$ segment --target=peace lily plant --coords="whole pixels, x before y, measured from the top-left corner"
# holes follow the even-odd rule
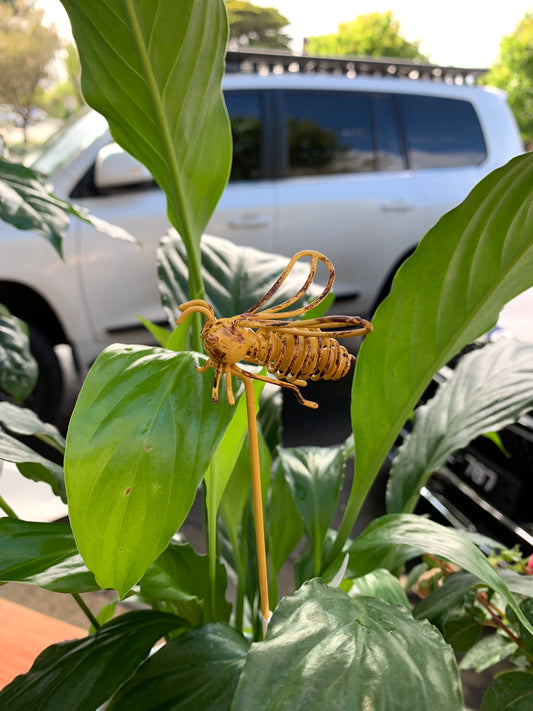
[[[158,263],[161,293],[172,329],[167,331],[149,324],[161,347],[115,344],[100,355],[85,380],[68,428],[64,470],[18,441],[17,434],[34,434],[63,452],[60,433],[13,405],[1,409],[0,453],[27,476],[48,481],[69,504],[69,523],[29,523],[10,515],[0,520],[0,580],[29,583],[80,598],[80,593],[113,588],[123,600],[144,603],[114,617],[109,605],[93,618],[90,636],[48,647],[29,670],[0,692],[0,707],[12,710],[117,709],[243,710],[264,709],[372,709],[461,711],[463,702],[457,662],[448,638],[499,619],[495,659],[510,658],[517,666],[496,679],[486,692],[483,710],[526,708],[520,700],[533,695],[533,584],[517,552],[511,569],[505,555],[486,557],[472,538],[412,513],[421,485],[449,453],[482,432],[495,431],[532,407],[532,347],[514,342],[490,347],[464,358],[456,377],[413,420],[413,430],[388,482],[388,512],[352,541],[352,529],[371,486],[395,440],[436,371],[465,346],[492,328],[504,303],[533,284],[533,156],[520,156],[482,180],[464,202],[437,223],[397,274],[390,294],[373,317],[374,331],[361,346],[352,388],[353,438],[334,447],[283,448],[279,442],[279,398],[255,385],[260,429],[258,445],[268,554],[271,619],[265,636],[261,625],[251,507],[245,400],[234,382],[235,407],[224,398],[212,403],[212,375],[194,370],[204,365],[199,320],[174,328],[181,302],[206,298],[219,317],[242,313],[274,282],[287,261],[252,250],[240,250],[220,240],[201,237],[229,177],[232,134],[220,89],[228,25],[223,0],[129,0],[64,0],[81,57],[83,90],[88,103],[107,117],[115,140],[146,165],[167,196],[169,220],[175,230],[162,239]],[[431,592],[412,610],[397,574],[406,562],[422,557],[436,573]],[[199,554],[179,533],[201,485],[203,494],[207,554]],[[347,458],[356,455],[350,496],[338,530],[331,529]],[[300,551],[293,569],[296,591],[278,601],[277,577],[296,547]],[[485,641],[470,636],[471,662],[480,666]]]

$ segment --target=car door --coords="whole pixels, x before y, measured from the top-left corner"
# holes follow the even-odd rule
[[[336,270],[335,293],[363,313],[371,307],[391,269],[421,237],[420,195],[406,166],[402,143],[396,123],[392,100],[387,94],[353,91],[295,90],[280,91],[279,100],[285,138],[284,166],[276,187],[275,201],[279,216],[279,228],[275,237],[279,251],[289,255],[301,249],[314,249],[324,253],[332,260]]]
[[[146,336],[137,318],[136,313],[156,322],[166,323],[157,287],[156,254],[160,239],[169,227],[166,215],[166,199],[164,193],[152,184],[145,184],[119,188],[86,198],[83,202],[95,215],[125,228],[141,241],[142,247],[101,236],[85,224],[81,226],[80,257],[85,295],[97,337],[102,344],[116,340],[145,340]],[[226,98],[231,120],[234,146],[234,158],[230,181],[205,232],[229,239],[239,244],[272,250],[274,229],[273,216],[273,188],[271,179],[264,179],[266,147],[264,139],[263,112],[263,97],[259,91],[236,91],[227,93]]]

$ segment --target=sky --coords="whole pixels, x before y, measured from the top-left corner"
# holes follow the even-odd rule
[[[291,23],[285,30],[293,39],[293,51],[301,51],[304,37],[336,32],[338,23],[353,20],[359,14],[375,11],[382,12],[391,10],[399,22],[403,34],[407,40],[421,40],[420,50],[429,56],[431,61],[440,64],[467,67],[488,67],[494,62],[498,55],[500,41],[503,35],[510,33],[528,10],[533,10],[533,0],[508,0],[492,3],[485,0],[447,0],[443,3],[430,3],[426,0],[322,0],[316,3],[305,0],[251,0],[255,5],[276,7]],[[40,0],[39,4],[46,9],[48,17],[64,35],[69,31],[68,18],[59,0]]]

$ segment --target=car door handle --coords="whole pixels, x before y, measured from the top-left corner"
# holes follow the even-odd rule
[[[268,216],[255,213],[248,213],[229,221],[229,227],[233,229],[258,229],[267,227],[271,225],[271,220]]]
[[[399,213],[406,212],[414,210],[415,206],[414,204],[401,199],[399,199],[384,203],[381,204],[381,210],[384,212],[394,212]]]

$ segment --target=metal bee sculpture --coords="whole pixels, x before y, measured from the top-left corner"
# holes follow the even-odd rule
[[[313,319],[292,321],[287,319],[301,316],[321,303],[330,292],[335,278],[334,266],[328,258],[314,250],[303,250],[294,255],[280,277],[265,295],[245,313],[227,318],[216,319],[213,309],[205,300],[197,299],[184,303],[179,308],[183,312],[176,323],[181,324],[191,313],[198,312],[206,316],[206,321],[201,333],[208,359],[204,366],[196,367],[200,373],[212,367],[216,370],[213,388],[213,401],[217,402],[221,374],[225,375],[227,395],[230,404],[235,404],[230,376],[263,380],[292,390],[301,404],[313,408],[317,407],[316,403],[303,398],[299,388],[306,385],[308,380],[338,380],[346,375],[355,359],[336,339],[367,335],[372,329],[371,323],[357,316],[327,316]],[[281,287],[298,261],[305,257],[311,257],[311,264],[308,277],[295,295],[275,306],[260,310]],[[313,282],[319,261],[327,267],[329,274],[328,282],[320,295],[304,307],[289,310],[307,291]],[[264,366],[273,378],[249,372],[237,365],[241,361]]]
[[[235,403],[231,380],[232,374],[242,380],[245,390],[248,424],[252,487],[257,551],[259,588],[264,635],[271,616],[269,606],[268,583],[255,400],[252,379],[257,379],[291,389],[303,405],[316,409],[317,404],[302,397],[299,387],[306,385],[308,380],[339,379],[347,374],[355,358],[335,339],[366,335],[372,330],[372,325],[360,317],[334,316],[292,321],[287,319],[301,316],[323,302],[333,286],[335,275],[332,263],[322,254],[309,250],[296,253],[279,278],[267,293],[245,313],[233,317],[216,319],[213,309],[206,301],[198,299],[184,303],[179,307],[182,313],[176,323],[181,324],[191,313],[199,312],[207,318],[201,333],[208,359],[204,366],[196,366],[199,373],[214,367],[213,401],[217,402],[221,374],[225,375],[227,395],[231,405]],[[309,273],[302,287],[290,298],[275,306],[261,310],[281,287],[298,261],[306,256],[312,258]],[[320,261],[327,267],[329,275],[328,281],[322,293],[309,304],[299,308],[290,309],[308,290],[313,282]],[[263,365],[274,378],[246,371],[237,364],[241,361]]]

